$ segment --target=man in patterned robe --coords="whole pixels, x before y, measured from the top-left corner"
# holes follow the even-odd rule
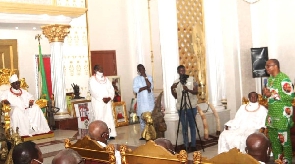
[[[270,139],[275,160],[280,158],[290,164],[292,160],[292,146],[290,136],[290,128],[294,125],[292,118],[293,113],[291,101],[293,100],[294,96],[294,92],[291,81],[288,76],[280,71],[280,65],[278,59],[271,59],[266,62],[266,66],[265,66],[267,73],[271,75],[268,80],[266,88],[263,89],[264,96],[268,98],[268,114],[265,123],[268,129]]]

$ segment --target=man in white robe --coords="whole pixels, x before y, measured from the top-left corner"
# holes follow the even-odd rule
[[[89,127],[88,131],[89,135],[92,140],[96,140],[102,147],[106,147],[109,138],[110,132],[108,127],[105,122],[104,122],[100,120],[96,120],[89,124]],[[121,164],[121,156],[119,151],[117,150],[115,150],[115,152],[116,164]]]
[[[114,89],[112,84],[108,79],[107,77],[103,76],[103,69],[100,65],[95,65],[94,68],[94,74],[89,80],[89,88],[91,95],[92,111],[90,111],[90,117],[92,114],[92,118],[90,118],[90,122],[94,121],[95,120],[100,120],[104,121],[111,130],[110,135],[110,139],[114,139],[117,135],[116,131],[115,126],[112,109],[112,101],[111,101],[114,97]]]
[[[18,78],[15,74],[11,76],[9,80],[11,84],[11,88],[5,91],[1,94],[1,101],[2,101],[6,104],[10,104],[11,107],[10,116],[11,121],[10,124],[11,127],[15,132],[17,127],[19,128],[19,135],[22,136],[31,136],[36,134],[47,133],[50,131],[47,121],[42,111],[38,105],[34,104],[34,100],[33,95],[32,95],[25,90],[21,89],[20,86],[20,82]]]
[[[234,119],[227,122],[225,125],[229,127],[227,131],[226,129],[220,134],[218,142],[218,154],[224,152],[226,152],[235,147],[239,149],[240,149],[241,152],[245,153],[246,141],[247,137],[251,134],[259,130],[260,128],[265,127],[265,121],[267,114],[268,110],[257,102],[258,97],[257,93],[253,92],[252,92],[248,94],[249,102],[250,100],[249,104],[245,104],[240,107],[236,114]]]

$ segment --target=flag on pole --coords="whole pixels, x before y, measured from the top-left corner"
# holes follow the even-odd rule
[[[38,66],[39,70],[38,69],[39,73],[39,80],[40,98],[42,98],[48,100],[49,100],[49,95],[46,79],[45,69],[44,67],[43,56],[42,54],[40,42],[39,43],[39,68]]]

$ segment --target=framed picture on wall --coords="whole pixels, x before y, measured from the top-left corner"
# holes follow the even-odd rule
[[[115,91],[115,95],[113,101],[116,102],[121,102],[122,100],[121,94],[122,96],[121,89],[121,84],[120,77],[118,76],[107,76],[108,80],[109,79],[113,86]]]
[[[122,126],[129,125],[128,117],[126,108],[126,104],[123,100],[122,102],[113,102],[112,105],[114,119],[116,127]]]

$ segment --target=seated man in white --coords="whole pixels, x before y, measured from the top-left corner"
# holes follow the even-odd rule
[[[109,139],[110,130],[112,129],[108,128],[108,127],[106,123],[100,120],[95,120],[89,124],[88,129],[89,136],[92,140],[96,140],[102,147],[106,147],[107,143],[107,142]],[[115,150],[115,152],[116,164],[121,164],[121,156],[119,151],[117,150]]]
[[[247,137],[251,134],[259,130],[260,128],[265,127],[265,121],[267,114],[268,110],[257,102],[258,97],[258,93],[252,92],[248,94],[249,102],[249,104],[245,104],[240,107],[236,114],[234,119],[227,122],[227,123],[224,124],[229,127],[227,131],[226,129],[220,134],[218,142],[218,154],[224,152],[226,152],[235,147],[239,149],[240,149],[241,152],[245,153],[246,141]]]
[[[11,85],[10,89],[7,90],[3,92],[0,96],[0,100],[6,104],[10,104],[11,108],[10,115],[10,123],[11,129],[12,127],[15,132],[17,127],[19,128],[19,135],[22,136],[31,136],[37,134],[44,133],[48,133],[50,130],[46,119],[42,111],[38,105],[34,104],[34,100],[32,95],[25,90],[21,89],[20,86],[20,82],[15,74],[10,77],[9,81]]]

